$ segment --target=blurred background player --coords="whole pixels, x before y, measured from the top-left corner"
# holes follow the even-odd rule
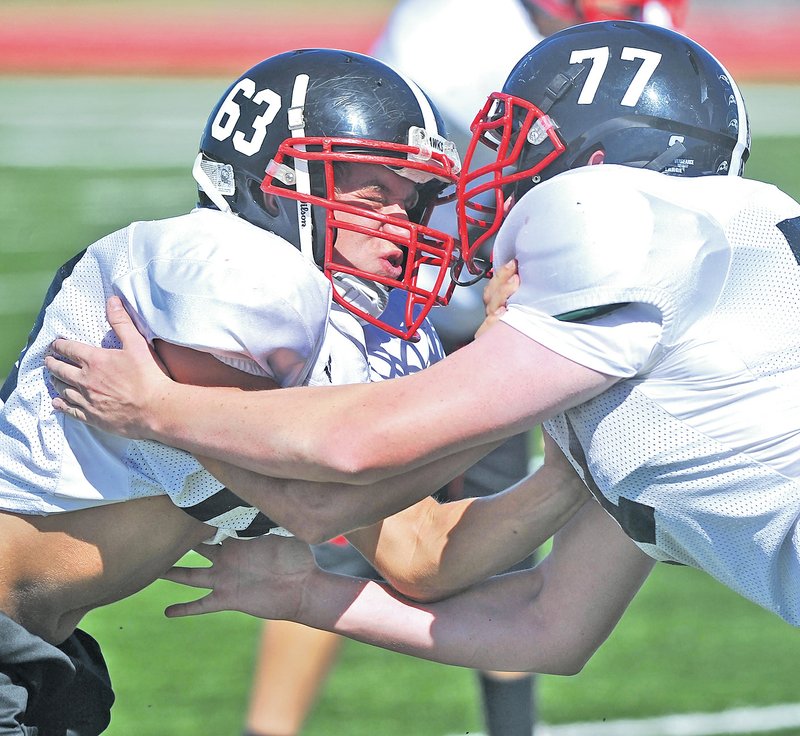
[[[399,0],[371,53],[419,83],[433,99],[446,122],[449,136],[463,153],[471,135],[469,127],[490,91],[502,88],[509,70],[528,51],[547,36],[576,23],[619,18],[638,20],[679,29],[684,22],[689,0],[494,0],[489,9],[483,0]],[[341,639],[336,635],[284,620],[265,623],[256,664],[247,718],[247,736],[297,736],[337,655]],[[485,724],[488,736],[530,736],[536,724],[534,677],[526,673],[478,672]],[[527,432],[506,441],[442,491],[443,500],[489,495],[509,487],[528,474],[539,453],[530,451],[535,442]],[[483,286],[478,283],[455,291],[449,306],[432,310],[430,317],[447,353],[470,342],[484,317]],[[337,543],[314,547],[318,564],[332,571],[374,579],[377,574],[355,548],[342,539]],[[444,205],[435,209],[430,223],[441,231],[456,233],[455,209]],[[535,561],[533,556],[511,569],[527,568]],[[483,153],[488,164],[490,151]]]

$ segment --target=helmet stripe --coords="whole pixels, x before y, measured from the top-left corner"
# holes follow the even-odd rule
[[[736,176],[740,175],[743,169],[745,156],[749,150],[751,142],[751,136],[749,118],[740,89],[734,79],[723,65],[717,59],[717,62],[724,72],[731,87],[736,101],[738,125],[737,142],[732,151],[731,156],[731,161],[728,173],[729,176]]]
[[[744,158],[750,147],[751,141],[751,136],[749,118],[739,87],[730,75],[728,75],[737,102],[739,126],[739,131],[737,143],[732,153],[731,168],[731,176],[741,172],[744,164]]]
[[[304,109],[309,81],[309,76],[305,74],[298,74],[295,79],[292,92],[291,106],[288,113],[289,121],[289,126],[293,138],[305,137]],[[301,253],[314,263],[313,242],[313,226],[310,205],[306,202],[296,201]],[[295,188],[298,193],[310,195],[311,191],[308,163],[305,159],[301,159],[294,157]],[[305,150],[305,146],[298,146],[298,150]]]

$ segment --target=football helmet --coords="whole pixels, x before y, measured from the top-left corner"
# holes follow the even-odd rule
[[[452,198],[460,163],[455,146],[447,138],[442,118],[422,89],[381,62],[364,55],[332,49],[308,49],[288,52],[269,58],[248,70],[228,88],[212,111],[203,132],[193,172],[199,188],[199,205],[231,212],[257,226],[278,234],[315,262],[332,284],[334,300],[363,320],[410,340],[434,304],[446,304],[454,286],[448,277],[455,244],[452,236],[426,226],[433,206]],[[348,162],[386,167],[413,182],[418,198],[405,217],[381,214],[337,201],[337,175]],[[380,238],[397,244],[403,252],[402,274],[396,278],[380,276],[334,261],[336,236],[346,230],[369,236],[380,230]],[[407,294],[405,329],[389,326],[380,319],[390,288],[403,289]],[[426,288],[416,282],[421,266],[426,266]]]
[[[647,22],[679,29],[685,21],[687,12],[688,0],[524,0],[526,4],[538,7],[554,17],[571,24],[609,20],[631,20]]]
[[[506,209],[534,185],[561,172],[598,161],[650,169],[676,176],[741,175],[750,150],[750,129],[742,97],[733,79],[707,50],[675,31],[652,25],[626,21],[609,21],[575,26],[548,37],[525,55],[511,72],[501,92],[492,94],[471,125],[472,134],[458,186],[457,211],[463,258],[469,272],[477,275],[488,270],[475,259],[480,247],[498,231]],[[489,165],[471,165],[477,147],[484,144],[494,150],[494,159]]]

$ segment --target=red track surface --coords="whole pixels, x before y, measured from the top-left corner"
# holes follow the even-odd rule
[[[282,19],[278,25],[271,24],[267,16],[254,14],[243,18],[209,14],[190,17],[160,14],[155,17],[142,17],[129,9],[121,11],[113,10],[84,16],[63,12],[46,12],[17,8],[0,10],[0,72],[44,73],[163,74],[196,75],[237,74],[265,57],[294,48],[325,46],[366,52],[383,25],[384,18],[380,16],[338,24],[324,18],[290,20]]]
[[[380,15],[355,17],[336,22],[323,18],[283,18],[277,23],[264,14],[236,18],[210,14],[187,17],[167,12],[145,18],[134,9],[111,9],[84,15],[71,11],[45,11],[21,7],[0,9],[0,73],[231,75],[270,55],[295,47],[332,46],[367,52],[386,18]],[[687,33],[714,52],[738,80],[764,79],[800,82],[800,58],[795,37],[800,26],[800,10],[790,11],[776,17],[691,15]]]

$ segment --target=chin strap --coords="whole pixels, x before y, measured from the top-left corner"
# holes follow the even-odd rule
[[[390,289],[376,282],[350,274],[339,273],[333,274],[334,286],[343,299],[357,308],[373,317],[378,317],[387,307]]]

